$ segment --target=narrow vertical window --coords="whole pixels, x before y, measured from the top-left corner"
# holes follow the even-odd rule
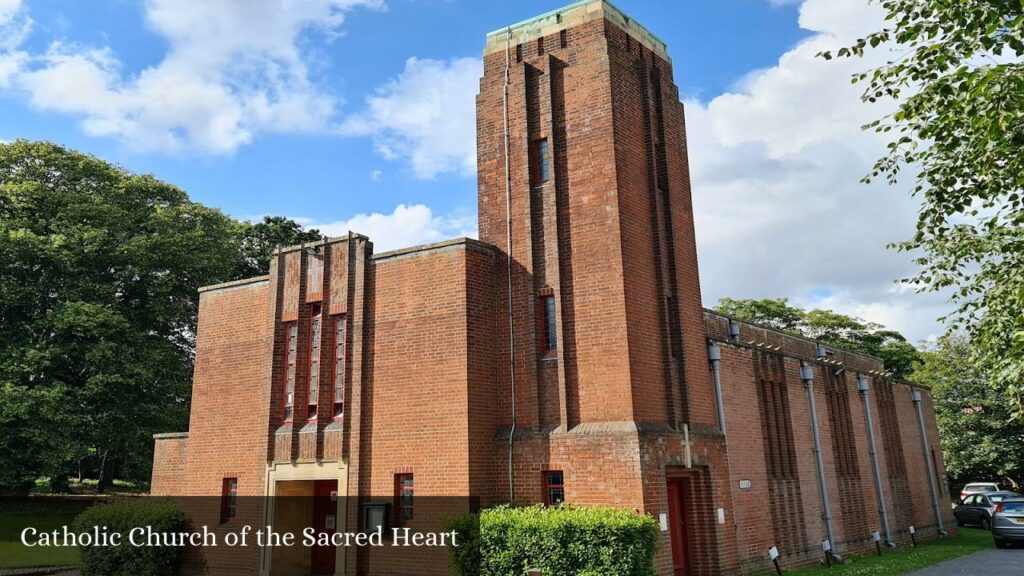
[[[345,315],[340,315],[335,317],[334,326],[334,344],[335,348],[334,353],[333,396],[333,405],[334,417],[338,418],[342,416],[344,412],[344,393],[346,370],[345,358],[346,344],[346,319]]]
[[[313,307],[310,323],[310,355],[308,385],[308,402],[307,417],[311,419],[316,418],[319,397],[321,342],[322,318],[322,306],[316,303]]]
[[[554,353],[557,349],[556,313],[555,304],[555,299],[553,295],[540,296],[540,302],[542,318],[542,340],[541,345],[544,353]]]
[[[533,185],[538,186],[548,182],[550,178],[550,152],[547,138],[533,141],[531,156],[533,160]]]
[[[237,478],[224,478],[222,484],[222,495],[221,506],[220,523],[223,524],[232,518],[236,518],[237,508],[237,493],[238,485]]]
[[[545,505],[552,506],[564,502],[565,498],[564,475],[563,471],[559,470],[543,471],[543,483],[544,501]]]
[[[286,364],[283,417],[285,421],[291,421],[294,414],[294,407],[295,389],[298,336],[298,325],[294,322],[286,325],[287,343]]]
[[[395,491],[394,498],[395,526],[402,526],[413,519],[414,515],[413,501],[414,495],[414,475],[410,473],[395,474]]]

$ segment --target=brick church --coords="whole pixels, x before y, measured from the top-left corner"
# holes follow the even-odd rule
[[[724,317],[702,308],[683,110],[666,45],[607,0],[583,0],[488,35],[477,105],[479,240],[461,239],[380,253],[359,233],[278,251],[266,276],[202,289],[189,432],[156,435],[152,494],[213,497],[222,502],[193,520],[229,527],[237,497],[308,496],[316,502],[302,519],[328,530],[360,530],[375,522],[426,527],[421,503],[442,496],[474,496],[483,507],[500,503],[606,505],[637,510],[658,519],[661,530],[655,561],[661,576],[746,574],[770,570],[769,549],[776,547],[784,567],[819,562],[827,547],[837,556],[874,549],[875,533],[884,543],[933,538],[953,524],[930,392],[889,378],[880,361]],[[394,562],[385,548],[218,551],[202,560],[208,570],[247,574],[448,575],[443,551],[414,564]],[[267,506],[255,523],[292,522]]]

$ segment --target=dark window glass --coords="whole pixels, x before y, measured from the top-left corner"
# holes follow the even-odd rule
[[[543,471],[544,491],[544,503],[547,505],[556,505],[565,501],[564,477],[563,471]]]
[[[395,520],[395,526],[401,526],[413,519],[414,515],[413,498],[414,500],[414,475],[410,473],[395,474],[395,492],[394,496]]]
[[[220,524],[226,523],[229,519],[236,517],[237,507],[237,489],[238,487],[237,478],[224,478],[222,485],[222,494]]]
[[[1002,513],[1007,513],[1020,514],[1024,513],[1024,502],[1006,502],[1002,503]]]
[[[556,312],[554,296],[544,296],[542,299],[543,329],[543,344],[545,352],[552,352],[557,350]]]
[[[533,175],[534,185],[539,185],[547,182],[550,178],[550,152],[547,138],[534,141],[532,154],[534,167]]]

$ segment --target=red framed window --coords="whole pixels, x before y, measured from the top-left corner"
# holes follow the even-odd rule
[[[345,357],[346,349],[346,319],[345,315],[337,315],[334,321],[334,343],[335,347],[334,354],[333,393],[333,410],[335,419],[343,416],[344,410],[344,398],[346,367]]]
[[[544,504],[550,506],[556,505],[565,502],[564,472],[559,470],[542,471]]]
[[[322,324],[322,309],[319,304],[315,304],[312,309],[310,323],[310,361],[309,365],[307,415],[309,419],[317,418],[317,408],[319,399],[320,367]]]
[[[551,176],[550,151],[548,140],[545,138],[534,140],[531,145],[531,155],[532,172],[531,177],[533,186],[539,186],[549,181]]]
[[[550,354],[557,351],[556,309],[555,304],[555,299],[553,294],[544,294],[539,297],[539,302],[541,318],[541,348],[544,354]]]
[[[413,520],[414,516],[414,507],[413,503],[414,495],[414,477],[413,473],[400,473],[395,475],[394,512],[394,525],[399,527],[404,525],[409,521]]]
[[[293,322],[286,325],[287,344],[284,392],[284,400],[283,419],[290,422],[293,419],[294,411],[297,354],[298,350],[298,324]]]
[[[222,484],[222,497],[221,504],[220,523],[223,524],[229,520],[236,517],[237,509],[237,493],[238,485],[237,478],[224,478]]]

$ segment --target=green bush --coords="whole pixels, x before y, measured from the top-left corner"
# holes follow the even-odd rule
[[[79,547],[82,559],[82,572],[84,576],[176,576],[181,562],[183,549],[178,547],[162,546],[132,546],[128,541],[129,532],[134,528],[152,527],[154,532],[167,533],[178,533],[186,531],[185,513],[176,502],[152,498],[141,498],[121,501],[110,504],[93,506],[76,517],[74,523],[75,532],[91,531],[95,527],[106,527],[108,532],[122,534],[122,543],[118,546],[105,547],[99,546]]]
[[[522,576],[530,568],[541,570],[543,576],[654,576],[653,555],[659,527],[651,517],[623,510],[599,507],[535,507],[525,508],[500,507],[483,511],[478,515],[462,516],[448,521],[446,529],[459,531],[459,547],[449,549],[450,562],[457,576]]]

